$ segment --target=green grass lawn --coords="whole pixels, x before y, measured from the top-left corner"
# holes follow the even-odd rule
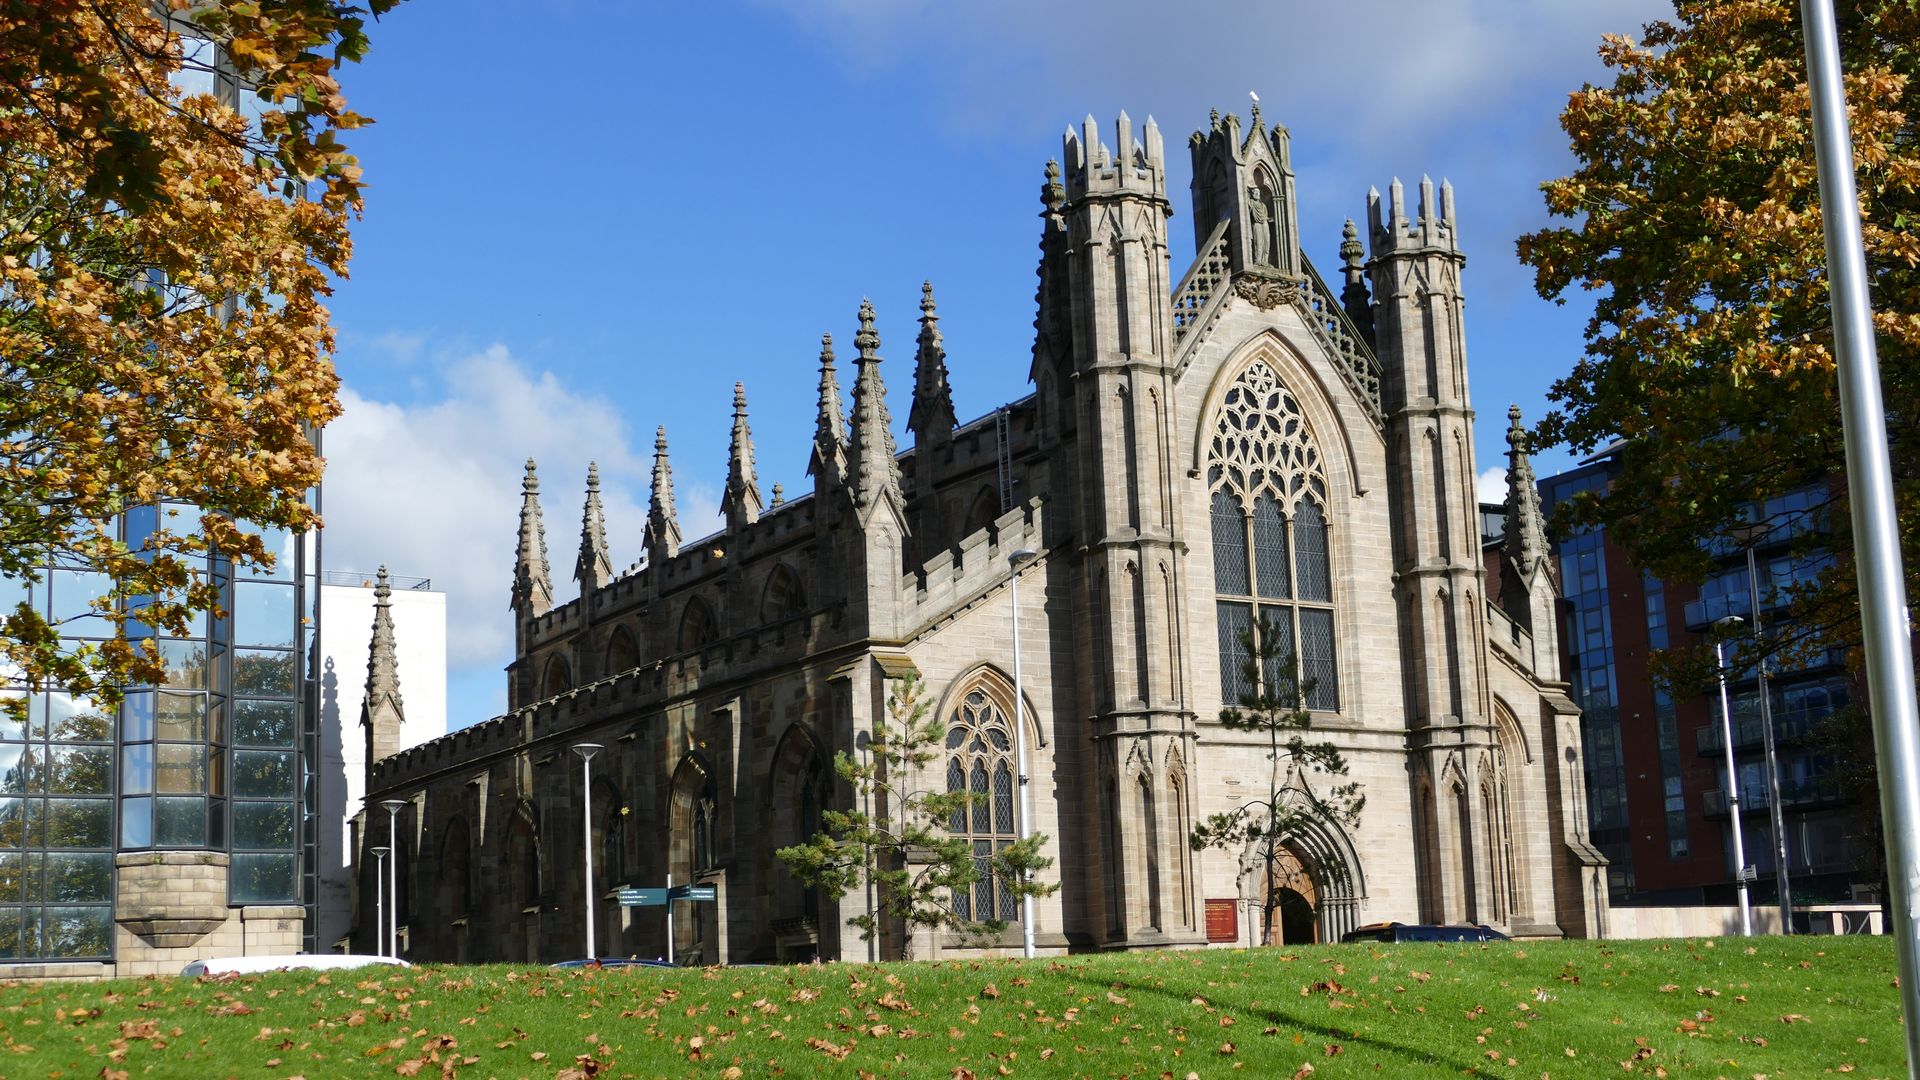
[[[1077,956],[1055,960],[750,968],[676,972],[642,968],[562,972],[506,965],[293,973],[195,981],[167,977],[80,984],[0,984],[0,1078],[228,1077],[700,1077],[833,1076],[938,1077],[1316,1077],[1488,1075],[1506,1077],[1690,1076],[1777,1080],[1830,1075],[1904,1077],[1905,1059],[1891,939],[1819,937],[1620,942],[1380,945]]]

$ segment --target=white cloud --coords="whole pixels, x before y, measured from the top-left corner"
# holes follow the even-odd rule
[[[1502,465],[1483,470],[1478,476],[1476,484],[1477,499],[1482,503],[1505,503],[1508,491],[1507,469]]]
[[[939,5],[909,0],[760,0],[768,8],[784,12],[856,72],[912,64],[948,88],[956,116],[991,125],[1034,123],[1034,106],[1078,96],[1091,105],[1115,99],[1187,102],[1196,95],[1244,111],[1247,89],[1261,92],[1269,118],[1305,126],[1309,113],[1326,112],[1351,124],[1351,140],[1375,145],[1444,137],[1440,130],[1484,119],[1484,109],[1508,106],[1513,87],[1541,79],[1566,81],[1569,54],[1591,61],[1604,32],[1638,34],[1643,22],[1672,14],[1661,0],[1548,0],[1519,6],[1506,0],[1380,0],[1364,4],[1249,4],[1241,0],[1193,0],[1174,13],[1162,0],[1109,0],[1087,4],[995,0]]]
[[[1607,76],[1596,55],[1603,33],[1638,35],[1646,21],[1672,17],[1670,0],[1374,0],[1368,3],[1322,4],[1197,0],[1176,7],[1159,0],[1103,0],[1099,4],[990,0],[936,5],[913,0],[758,0],[789,19],[856,78],[905,68],[926,82],[955,134],[988,139],[1045,137],[1091,112],[1110,142],[1116,112],[1125,107],[1137,125],[1153,112],[1167,137],[1169,190],[1184,193],[1189,179],[1185,135],[1202,125],[1210,107],[1247,116],[1249,90],[1260,93],[1265,121],[1288,124],[1293,134],[1303,237],[1323,265],[1331,262],[1342,219],[1361,217],[1367,184],[1384,188],[1397,173],[1412,191],[1422,171],[1450,178],[1458,190],[1463,237],[1473,252],[1476,298],[1501,303],[1530,294],[1531,275],[1514,260],[1511,238],[1541,226],[1547,215],[1536,185],[1571,168],[1566,139],[1554,122],[1570,92]]]
[[[611,552],[618,573],[640,558],[651,465],[651,432],[637,447],[616,404],[604,396],[571,388],[550,372],[532,372],[499,344],[474,353],[430,360],[436,384],[414,404],[404,405],[365,398],[350,386],[342,389],[343,413],[323,434],[328,466],[323,490],[324,562],[329,569],[367,573],[383,563],[395,575],[427,577],[447,595],[449,680],[456,685],[488,676],[503,688],[502,668],[512,657],[512,627],[508,606],[516,546],[523,464],[530,456],[539,463],[543,513],[554,585],[562,600],[578,594],[572,578],[579,541],[587,462],[598,462]],[[703,535],[718,519],[713,486],[683,474],[676,486],[682,525],[688,536]],[[453,715],[456,728],[484,717]]]

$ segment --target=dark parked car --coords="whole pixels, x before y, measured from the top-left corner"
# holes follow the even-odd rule
[[[623,957],[601,957],[576,959],[550,964],[551,968],[584,968],[598,966],[603,968],[632,967],[672,968],[677,966],[661,959],[643,959]]]
[[[1483,925],[1441,925],[1389,922],[1364,925],[1341,936],[1342,943],[1363,942],[1479,942],[1510,940],[1507,935]]]

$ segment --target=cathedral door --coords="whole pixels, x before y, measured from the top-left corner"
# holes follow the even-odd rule
[[[1290,888],[1279,888],[1271,899],[1277,908],[1273,920],[1278,940],[1275,944],[1297,945],[1314,943],[1318,938],[1316,913],[1305,897]]]

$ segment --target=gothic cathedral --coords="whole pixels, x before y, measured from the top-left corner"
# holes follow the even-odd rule
[[[1247,128],[1230,115],[1191,136],[1194,264],[1172,275],[1162,134],[1121,116],[1108,147],[1090,117],[1046,171],[1031,392],[980,418],[958,422],[932,287],[923,288],[906,451],[896,449],[871,305],[861,304],[847,412],[832,337],[821,341],[811,493],[762,499],[743,389],[736,387],[722,531],[688,542],[678,526],[665,429],[658,434],[643,562],[616,572],[590,471],[573,602],[555,606],[534,463],[527,463],[512,598],[517,645],[505,715],[391,754],[397,676],[376,631],[364,735],[370,742],[369,806],[400,799],[397,906],[403,956],[442,960],[554,960],[582,955],[589,895],[601,955],[666,955],[665,909],[619,906],[618,888],[711,885],[713,898],[674,904],[671,951],[684,962],[725,963],[1017,951],[1021,912],[990,878],[953,903],[976,917],[1009,917],[1007,936],[982,945],[928,931],[863,940],[845,921],[867,909],[859,891],[835,901],[800,885],[773,854],[817,830],[822,811],[856,797],[833,771],[835,753],[864,754],[896,680],[916,673],[950,736],[924,781],[987,794],[956,826],[981,851],[1017,836],[1013,737],[1025,731],[1032,830],[1045,835],[1060,889],[1034,903],[1034,937],[1043,951],[1327,941],[1366,921],[1483,922],[1519,937],[1600,936],[1606,917],[1601,858],[1586,840],[1578,718],[1561,679],[1556,587],[1517,413],[1512,414],[1504,538],[1483,541],[1464,344],[1462,266],[1451,187],[1423,180],[1411,207],[1399,183],[1368,196],[1367,246],[1348,221],[1337,294],[1300,249],[1288,135],[1254,112]],[[1314,735],[1337,743],[1366,802],[1357,822],[1311,821],[1278,852],[1190,848],[1194,824],[1271,793],[1267,741],[1218,721],[1246,690],[1248,642],[1268,636],[1296,664]],[[366,875],[354,951],[373,950],[371,875]],[[576,743],[600,744],[587,799]],[[365,844],[386,843],[386,823],[365,821]]]

